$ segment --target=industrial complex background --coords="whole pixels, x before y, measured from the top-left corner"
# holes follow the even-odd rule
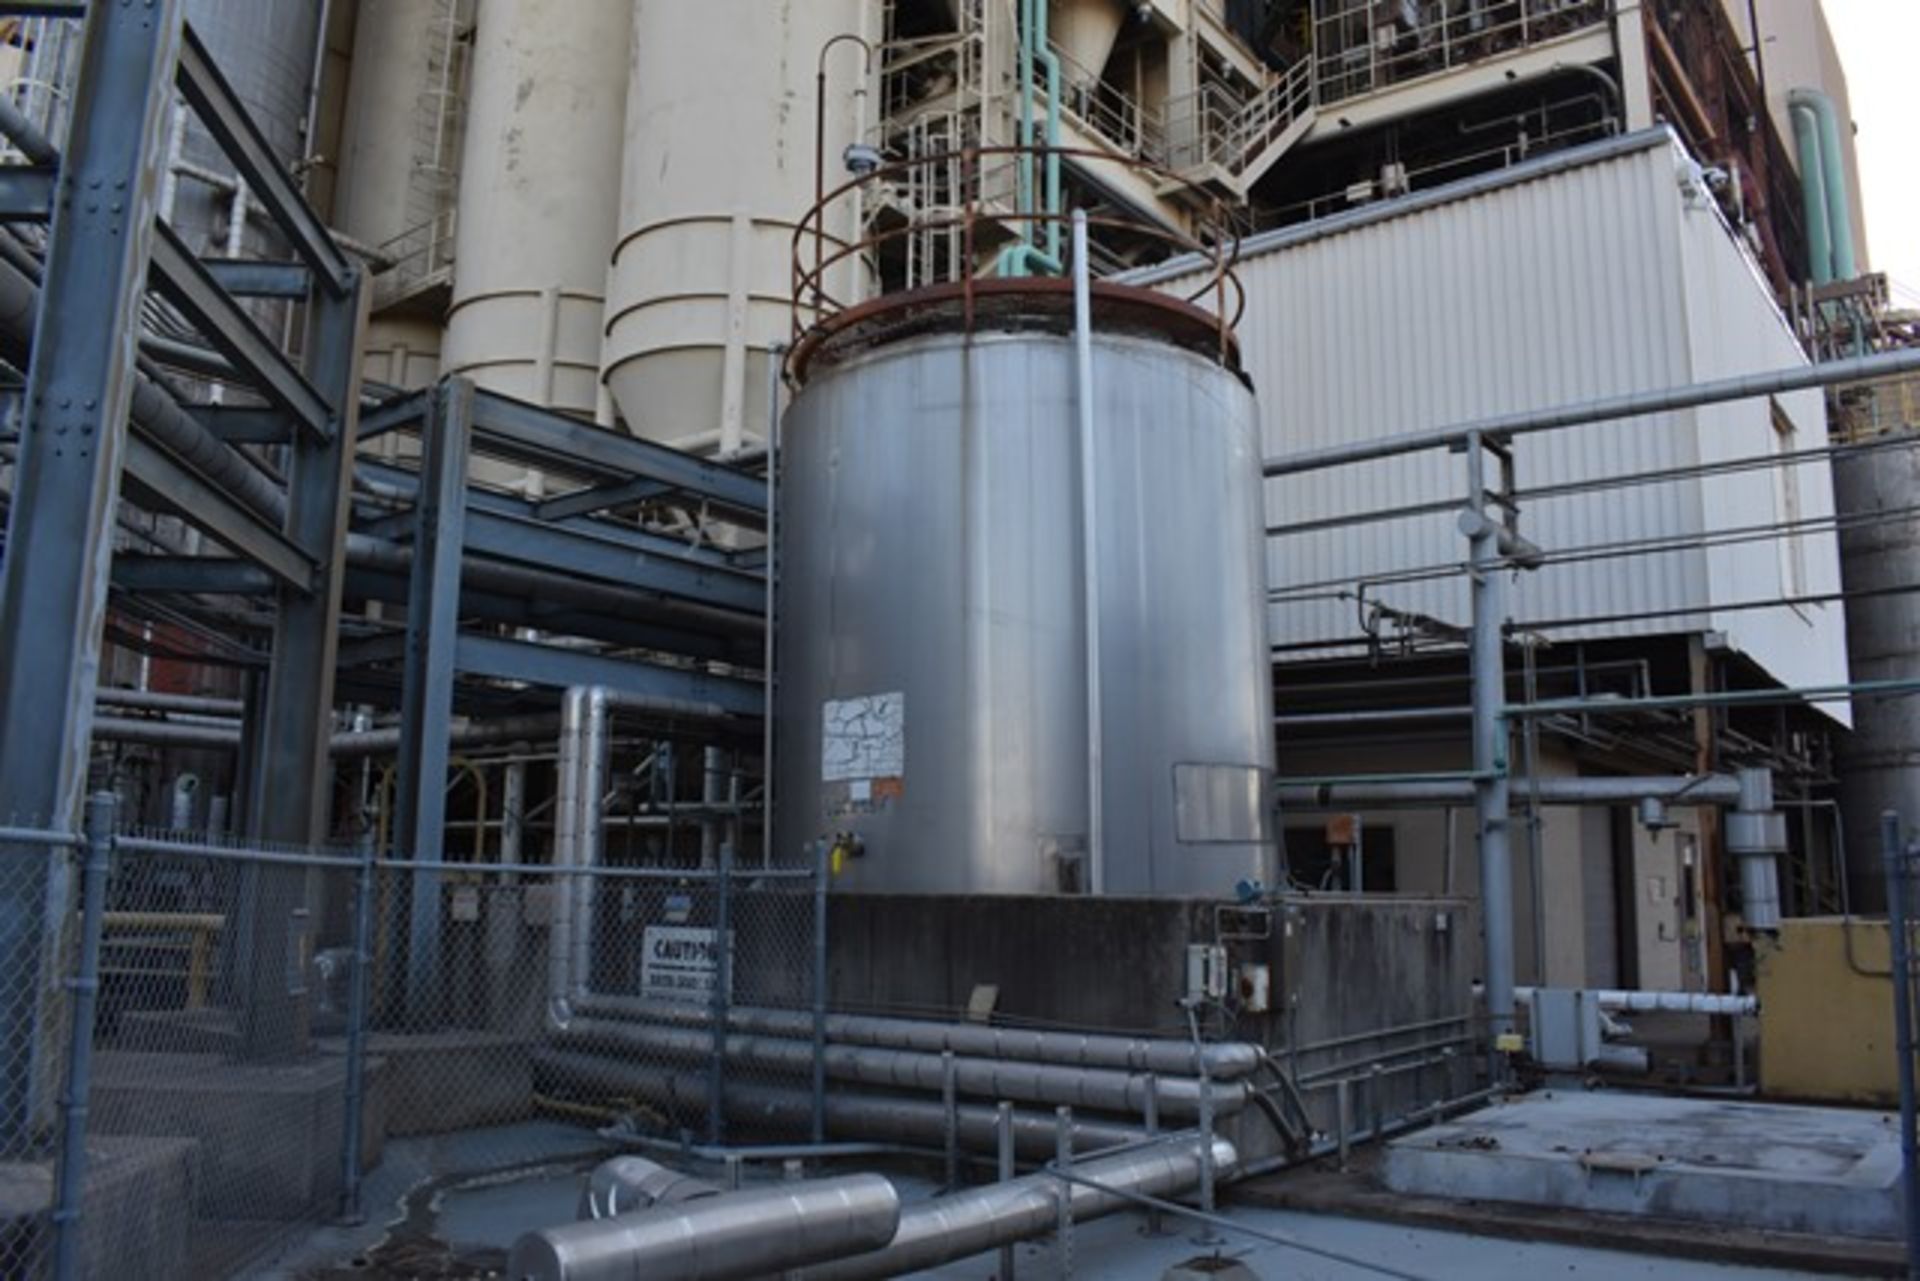
[[[0,1277],[959,1278],[1920,1277],[1920,930],[1920,321],[1869,245],[1847,79],[1819,0],[0,0]]]

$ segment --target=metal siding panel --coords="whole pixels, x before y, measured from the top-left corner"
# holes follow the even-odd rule
[[[1717,227],[1703,249],[1696,215],[1685,213],[1674,176],[1678,153],[1670,144],[1648,146],[1403,217],[1385,217],[1252,256],[1238,268],[1249,295],[1239,337],[1260,398],[1266,452],[1276,455],[1527,408],[1672,385],[1753,366],[1756,329],[1778,324],[1765,291],[1733,270],[1747,270],[1739,251]],[[1534,619],[1684,608],[1708,603],[1712,574],[1705,554],[1689,551],[1558,566],[1522,578],[1514,593],[1515,616]],[[1692,417],[1671,414],[1547,433],[1520,442],[1516,464],[1523,488],[1687,465],[1701,456]],[[1548,549],[1699,532],[1708,525],[1700,482],[1689,480],[1532,501],[1523,513],[1523,530]],[[1461,558],[1461,541],[1447,516],[1428,516],[1272,541],[1267,561],[1273,587],[1394,571]],[[1268,518],[1275,524],[1424,502],[1459,494],[1458,461],[1425,454],[1267,482]],[[1274,607],[1270,615],[1275,643],[1294,644],[1355,635],[1352,603],[1322,602]],[[1392,588],[1385,596],[1393,605],[1465,622],[1465,585],[1458,579]],[[1557,638],[1669,633],[1707,627],[1704,614],[1566,629]],[[1719,334],[1731,366],[1697,367],[1693,337],[1704,326]],[[1705,254],[1709,300],[1688,261]],[[1816,483],[1802,497],[1809,516],[1825,491]],[[1834,558],[1823,551],[1809,558],[1828,574]],[[1735,553],[1747,574],[1757,558]]]

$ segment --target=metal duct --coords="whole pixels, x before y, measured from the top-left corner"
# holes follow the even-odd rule
[[[1742,797],[1738,778],[1724,775],[1632,777],[1544,777],[1537,780],[1511,779],[1514,797],[1536,793],[1542,805],[1588,805],[1629,803],[1647,797],[1657,797],[1671,804],[1733,805]],[[1301,809],[1409,805],[1471,805],[1475,799],[1472,780],[1388,780],[1329,784],[1293,783],[1281,778],[1274,791],[1281,807]]]
[[[1075,1166],[1076,1175],[1116,1191],[1066,1183],[1044,1172],[912,1205],[901,1215],[898,1231],[884,1249],[801,1273],[802,1281],[851,1281],[855,1278],[894,1277],[939,1265],[1052,1231],[1058,1222],[1058,1197],[1069,1194],[1073,1221],[1084,1222],[1129,1206],[1121,1192],[1160,1197],[1176,1196],[1197,1184],[1201,1176],[1201,1139],[1188,1136]],[[1238,1168],[1238,1155],[1232,1143],[1218,1137],[1211,1142],[1215,1176],[1225,1178]]]
[[[1002,1059],[1178,1076],[1206,1075],[1217,1082],[1248,1076],[1258,1068],[1262,1052],[1257,1045],[1235,1042],[1196,1045],[1184,1040],[1007,1028],[978,1024],[844,1014],[828,1014],[824,1032],[828,1042],[915,1050],[935,1054],[945,1051],[974,1058]],[[705,1027],[710,1013],[703,1007],[688,1003],[586,994],[578,998],[577,1011],[583,1015]],[[750,1034],[804,1039],[812,1036],[812,1015],[807,1012],[741,1006],[729,1010],[729,1029]]]
[[[536,1076],[543,1087],[634,1100],[668,1111],[685,1110],[705,1115],[709,1080],[705,1070],[682,1072],[559,1050],[541,1050],[533,1057]],[[827,1133],[838,1138],[917,1147],[938,1147],[945,1142],[947,1118],[940,1102],[830,1090],[825,1098]],[[728,1122],[774,1130],[804,1131],[812,1122],[812,1102],[808,1091],[726,1080],[722,1091]],[[1016,1152],[1025,1160],[1045,1160],[1055,1153],[1057,1125],[1054,1115],[1015,1110],[1011,1118]],[[955,1139],[964,1151],[991,1152],[997,1150],[996,1111],[992,1106],[961,1103],[955,1111]],[[1129,1127],[1075,1118],[1073,1132],[1076,1150],[1092,1151],[1141,1140],[1143,1132]]]
[[[720,1195],[723,1190],[718,1186],[682,1173],[643,1157],[622,1155],[601,1163],[589,1174],[578,1216],[581,1220],[599,1220]]]
[[[520,1281],[633,1281],[637,1278],[668,1277],[704,1281],[754,1277],[875,1249],[893,1238],[901,1219],[899,1195],[887,1178],[874,1174],[860,1174],[725,1193],[685,1204],[571,1224],[523,1235],[512,1250],[507,1273]]]
[[[1730,1016],[1753,1016],[1758,1014],[1758,1000],[1756,996],[1666,991],[1616,990],[1603,989],[1585,992],[1603,1009],[1624,1012],[1666,1012]],[[1536,990],[1531,987],[1515,987],[1516,1000],[1529,1000]]]
[[[1192,1077],[1158,1077],[1101,1069],[1000,1059],[957,1057],[950,1059],[956,1091],[973,1097],[1080,1108],[1112,1113],[1144,1115],[1150,1090],[1157,1098],[1161,1115],[1187,1120],[1199,1116],[1203,1090],[1211,1091],[1215,1115],[1228,1116],[1247,1106],[1250,1092],[1245,1082],[1202,1083]],[[901,1049],[828,1043],[822,1055],[828,1077],[874,1087],[940,1093],[949,1061],[943,1055]],[[576,1017],[559,1036],[560,1042],[698,1063],[711,1056],[713,1039],[707,1030]],[[803,1076],[812,1070],[813,1046],[805,1040],[733,1033],[724,1040],[726,1060],[768,1071]]]

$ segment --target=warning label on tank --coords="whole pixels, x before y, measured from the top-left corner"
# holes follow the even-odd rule
[[[669,926],[647,926],[643,935],[640,982],[641,995],[645,998],[705,1002],[711,1001],[718,980],[719,956],[715,930],[708,928]],[[734,938],[729,931],[729,952]]]
[[[824,702],[822,721],[822,782],[852,782],[902,778],[904,774],[905,736],[905,700],[902,691]]]

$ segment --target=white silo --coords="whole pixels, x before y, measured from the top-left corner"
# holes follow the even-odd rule
[[[601,319],[616,218],[633,4],[630,0],[479,0],[476,17],[473,60],[457,208],[453,294],[443,354],[443,372],[469,376],[482,388],[589,417],[597,410]],[[690,14],[711,6],[683,4]]]
[[[790,336],[794,226],[815,199],[816,76],[826,44],[839,35],[874,35],[879,5],[863,0],[637,0],[620,219],[607,305],[604,377],[615,404],[634,433],[691,447],[734,451],[765,422],[768,347]],[[858,137],[868,68],[860,44],[845,40],[825,60],[828,94],[822,148],[828,189],[845,181],[842,152]],[[839,241],[851,236],[856,218],[851,203],[842,201],[825,230]],[[831,277],[842,302],[849,302],[855,273],[851,263]]]
[[[388,0],[361,9],[356,22],[349,96],[341,146],[337,224],[361,244],[383,248],[403,259],[376,281],[376,300],[391,292],[404,292],[415,276],[430,275],[446,247],[433,242],[451,232],[442,215],[450,207],[451,141],[439,142],[436,136],[452,126],[453,62],[459,37],[455,0]],[[370,380],[406,389],[424,387],[439,376],[443,323],[428,305],[419,309],[385,308],[370,321],[362,373]]]

